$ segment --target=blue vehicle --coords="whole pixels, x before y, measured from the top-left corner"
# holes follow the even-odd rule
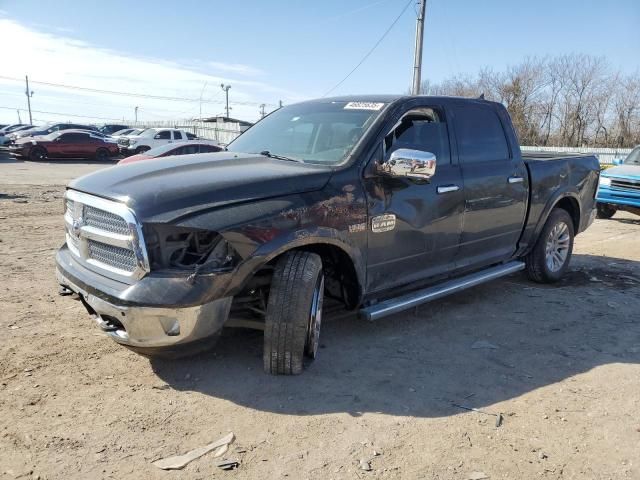
[[[618,159],[614,160],[615,167],[602,171],[600,178],[597,196],[597,217],[603,219],[609,219],[619,210],[627,211],[635,214],[640,215],[640,146],[636,146],[624,160]]]

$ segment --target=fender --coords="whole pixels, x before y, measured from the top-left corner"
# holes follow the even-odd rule
[[[236,268],[234,277],[227,290],[227,295],[236,295],[253,276],[258,271],[279,256],[291,250],[312,246],[325,245],[336,247],[346,254],[352,262],[356,275],[359,288],[361,292],[365,284],[366,262],[362,255],[360,249],[356,248],[344,233],[336,229],[321,226],[307,229],[303,229],[287,232],[260,246],[243,262]]]
[[[562,186],[552,194],[545,204],[539,217],[535,225],[529,221],[519,243],[520,247],[516,256],[522,256],[527,254],[535,244],[551,212],[557,205],[561,201],[566,198],[570,198],[576,203],[578,210],[578,218],[580,218],[582,207],[577,189],[573,189]],[[579,232],[576,230],[576,234]]]

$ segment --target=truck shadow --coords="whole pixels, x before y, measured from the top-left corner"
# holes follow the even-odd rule
[[[306,415],[341,412],[356,416],[367,412],[426,417],[453,415],[462,412],[451,403],[498,412],[500,407],[493,405],[609,363],[640,363],[640,262],[587,255],[575,255],[571,271],[564,281],[554,287],[530,283],[523,274],[517,274],[455,295],[375,323],[367,323],[353,315],[325,319],[318,359],[302,375],[294,377],[273,377],[262,373],[262,332],[235,330],[222,336],[214,352],[178,361],[151,360],[151,366],[159,377],[177,390],[198,392],[258,410],[293,415]]]

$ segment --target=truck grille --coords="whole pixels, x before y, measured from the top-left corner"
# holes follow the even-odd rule
[[[115,214],[87,205],[84,212],[84,221],[85,225],[94,227],[111,233],[115,233],[121,235],[129,235],[129,228],[126,221],[121,217]]]
[[[625,179],[611,179],[611,187],[616,188],[631,190],[640,190],[640,181],[629,180]]]
[[[88,245],[89,257],[106,265],[110,265],[121,270],[128,271],[133,271],[137,266],[135,255],[133,251],[129,249],[106,244],[92,240],[88,240]]]
[[[149,270],[147,255],[141,228],[132,211],[124,204],[107,200],[72,190],[68,190],[65,196],[65,220],[67,245],[72,253],[85,267],[107,276],[130,283],[144,276]]]

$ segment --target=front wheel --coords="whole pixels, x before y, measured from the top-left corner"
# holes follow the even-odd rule
[[[322,308],[324,292],[324,278],[321,258],[318,254],[302,251],[294,251],[284,255],[277,263],[272,278],[265,320],[265,325],[263,359],[265,372],[276,375],[293,375],[302,373],[305,357],[312,361],[317,354],[322,316]]]
[[[145,152],[151,149],[147,146],[141,146],[137,148],[136,147],[135,154],[140,154]]]
[[[573,222],[567,210],[556,208],[551,212],[533,249],[525,258],[527,273],[530,279],[540,283],[553,283],[560,280],[568,268],[573,248],[574,236]]]
[[[47,153],[45,149],[41,147],[33,147],[29,153],[29,159],[32,161],[42,161],[46,159],[47,155]]]
[[[108,161],[110,158],[110,154],[108,150],[104,148],[101,148],[96,151],[95,157],[97,161]]]
[[[597,205],[597,218],[602,219],[608,219],[612,218],[615,213],[616,213],[617,209],[611,205],[607,204],[599,203]]]

